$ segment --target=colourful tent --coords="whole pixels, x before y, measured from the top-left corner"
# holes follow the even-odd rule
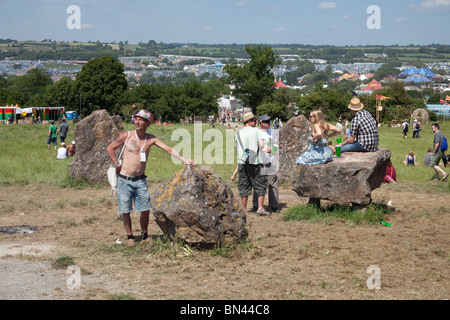
[[[281,87],[285,88],[289,87],[285,85],[281,80],[281,79],[277,81],[275,79],[274,83],[275,81],[275,88],[277,89]]]
[[[418,83],[423,82],[427,82],[431,81],[427,78],[423,76],[418,75],[414,75],[409,77],[404,80],[406,82],[414,82]]]
[[[372,91],[376,90],[383,89],[383,87],[378,81],[374,80],[372,80],[367,86],[362,89],[363,90],[368,91]]]
[[[5,107],[0,107],[0,120],[9,120],[9,119],[12,115],[12,117],[15,121],[16,117],[15,115],[16,113],[16,108],[13,106],[7,106]]]

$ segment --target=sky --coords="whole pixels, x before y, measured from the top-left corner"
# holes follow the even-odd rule
[[[409,45],[450,44],[450,0],[345,0],[327,1],[303,0],[110,0],[0,0],[0,39],[12,39],[22,41],[31,40],[40,41],[46,39],[60,41],[99,42],[128,41],[129,45],[154,40],[159,43],[240,44],[293,44],[347,46],[370,45]],[[78,10],[72,10],[74,5]]]

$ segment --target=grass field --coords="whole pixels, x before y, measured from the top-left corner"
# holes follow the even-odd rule
[[[48,150],[46,144],[48,125],[0,125],[0,185],[24,185],[38,183],[64,187],[73,186],[82,186],[83,182],[70,180],[68,173],[68,165],[74,159],[57,160],[55,149]],[[390,128],[383,126],[379,129],[380,137],[380,148],[387,148],[391,150],[391,159],[397,172],[397,180],[403,180],[421,182],[426,182],[433,178],[434,170],[424,165],[424,158],[428,148],[432,147],[433,133],[430,128],[431,124],[424,124],[420,139],[412,139],[411,129],[406,140],[403,137],[401,128]],[[164,182],[172,177],[183,166],[179,164],[174,164],[166,153],[157,148],[152,148],[149,157],[150,161],[146,172],[150,182]],[[177,139],[173,134],[176,129],[188,130],[191,136],[194,137],[194,125],[187,126],[175,125],[171,127],[167,127],[152,125],[148,130],[170,146],[179,146],[181,140]],[[225,153],[224,149],[223,156],[219,156],[224,164],[210,164],[213,168],[224,180],[228,181],[235,168],[235,164],[227,164]],[[413,150],[417,158],[418,166],[403,166],[403,161],[409,150]],[[446,121],[440,124],[441,130],[446,137],[450,137],[450,121]],[[74,124],[70,124],[70,129],[66,142],[70,143],[73,139]],[[209,141],[203,141],[203,150],[211,147],[215,138]],[[190,157],[194,160],[199,151],[193,148]],[[201,134],[204,138],[209,126],[203,125]],[[227,129],[216,126],[222,133],[225,138]],[[125,129],[130,131],[134,128],[131,124],[125,124]],[[189,156],[185,151],[181,150],[185,156]],[[204,160],[196,164],[206,164]],[[195,138],[191,138],[192,146]],[[336,144],[335,138],[331,140]]]
[[[323,201],[321,209],[307,205],[308,199],[300,197],[288,186],[280,186],[280,213],[262,216],[246,211],[247,239],[235,247],[227,246],[205,251],[164,240],[162,229],[153,220],[148,230],[154,243],[139,243],[134,247],[128,247],[123,223],[117,220],[117,201],[111,195],[107,186],[97,187],[69,179],[68,166],[72,159],[56,160],[56,152],[46,146],[48,125],[0,125],[0,226],[5,230],[14,227],[32,227],[35,232],[29,234],[0,232],[0,262],[5,272],[0,272],[0,298],[28,300],[101,300],[109,299],[168,300],[442,300],[450,298],[450,285],[448,239],[450,182],[430,182],[434,170],[423,165],[424,154],[431,145],[433,136],[429,124],[424,126],[421,139],[403,139],[401,128],[380,127],[381,147],[390,149],[398,174],[398,184],[384,184],[372,192],[373,203],[366,208],[354,210],[346,206]],[[151,190],[174,175],[183,165],[175,165],[167,154],[156,148],[150,152],[147,173]],[[172,146],[180,145],[180,141],[171,141],[176,129],[186,129],[194,135],[194,126],[176,125],[172,127],[152,126],[148,130]],[[81,289],[68,289],[68,266],[79,266],[81,273]],[[367,272],[369,266],[380,267],[381,288],[373,291],[368,282],[374,274]],[[402,161],[410,148],[418,155],[419,166],[404,168]],[[213,168],[228,182],[235,165],[213,164]],[[134,235],[140,234],[139,214],[132,213]],[[441,127],[446,136],[450,137],[450,125],[446,121]],[[73,127],[71,123],[67,142],[73,141]],[[232,183],[232,192],[237,197],[236,181]],[[211,126],[203,125],[204,138]],[[204,141],[203,146],[206,151],[212,142]],[[125,123],[125,131],[134,127]]]

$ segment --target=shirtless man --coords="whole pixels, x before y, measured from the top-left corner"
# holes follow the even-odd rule
[[[117,194],[119,211],[119,216],[122,217],[126,233],[128,238],[127,245],[134,246],[134,237],[132,231],[131,213],[133,200],[135,206],[135,210],[141,212],[140,222],[141,230],[141,241],[149,241],[148,235],[149,211],[151,208],[151,202],[145,172],[148,157],[150,148],[154,145],[162,149],[172,156],[187,164],[195,165],[193,161],[185,158],[178,153],[178,151],[165,144],[152,134],[146,133],[146,129],[151,125],[151,113],[142,109],[134,117],[135,131],[125,132],[123,133],[107,147],[106,151],[116,167],[116,171],[118,174],[118,190]],[[126,141],[126,145],[123,152],[123,159],[121,163],[118,159],[115,150],[123,147]]]

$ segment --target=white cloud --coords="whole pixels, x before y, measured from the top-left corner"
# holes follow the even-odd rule
[[[345,21],[351,18],[350,17],[349,15],[344,15],[341,19],[343,21]]]
[[[337,3],[335,2],[323,2],[318,5],[318,8],[322,10],[335,9],[337,8]]]
[[[81,29],[94,29],[95,27],[96,26],[90,23],[86,23],[81,25]]]
[[[274,30],[277,32],[282,32],[286,30],[286,28],[284,27],[279,27]]]
[[[450,9],[450,0],[427,0],[422,2],[421,1],[420,5],[411,4],[409,7],[414,10],[420,12],[434,12],[438,11],[447,10],[446,11]]]
[[[400,23],[406,22],[408,20],[404,17],[400,17],[396,19],[395,18],[395,22]]]
[[[247,6],[250,5],[250,1],[248,0],[241,0],[241,1],[235,4],[234,6],[237,7]]]
[[[215,29],[211,26],[206,25],[202,27],[202,30],[205,31],[211,31]]]

